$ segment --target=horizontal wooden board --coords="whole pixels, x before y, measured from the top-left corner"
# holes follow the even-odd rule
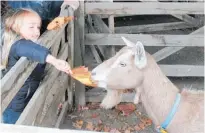
[[[124,41],[121,38],[122,36],[134,42],[140,41],[146,46],[204,46],[204,36],[202,35],[168,35],[150,34],[127,34],[95,34],[91,33],[85,35],[85,45],[125,45]]]
[[[162,71],[166,76],[175,77],[204,77],[204,66],[200,65],[159,65]]]
[[[124,2],[117,2],[115,3],[85,3],[85,13],[88,14],[108,14],[112,15],[119,14],[160,14],[203,14],[204,12],[204,7],[202,3],[191,3],[193,2],[185,3],[178,3],[168,2],[164,3],[158,2],[141,3],[131,2],[128,3]]]
[[[65,73],[61,72],[61,74],[57,77],[47,95],[45,101],[41,107],[41,110],[43,111],[39,111],[35,121],[35,126],[52,127],[56,124],[57,118],[58,120],[57,110],[59,103],[64,102],[62,99],[62,98],[65,94],[65,91],[68,87],[69,76]]]
[[[204,77],[204,66],[190,65],[159,65],[161,69],[166,76],[175,77]]]
[[[176,52],[184,48],[185,47],[166,47],[162,49],[153,54],[153,56],[157,62],[163,59]],[[205,27],[202,27],[193,32],[188,35],[192,35],[203,34],[204,28]]]
[[[115,27],[115,33],[139,33],[146,32],[163,31],[172,30],[183,29],[196,27],[196,26],[188,24],[185,22],[172,22],[170,23],[165,23],[151,24],[139,25],[131,26],[127,26]]]
[[[28,60],[26,63],[25,59],[26,61],[26,57],[22,57],[16,64],[14,68],[13,66],[8,73],[2,78],[1,83],[1,95],[3,95],[8,91],[9,91],[11,87],[15,81],[16,79],[19,75],[21,73],[25,70],[29,63]],[[4,98],[4,97],[5,96],[1,97]]]

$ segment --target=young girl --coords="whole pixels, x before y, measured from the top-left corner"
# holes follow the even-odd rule
[[[51,55],[48,49],[36,43],[35,43],[40,36],[41,18],[37,13],[32,10],[26,9],[20,9],[14,13],[11,17],[7,18],[5,25],[5,30],[3,36],[4,40],[3,47],[1,63],[1,69],[4,76],[16,63],[22,56],[26,57],[30,60],[40,62],[37,66],[33,71],[22,87],[13,99],[9,105],[6,109],[3,114],[3,123],[15,124],[18,119],[20,115],[38,87],[41,80],[42,80],[43,74],[45,67],[45,63],[50,63],[59,70],[67,73],[71,73],[70,66],[66,61],[58,59]]]

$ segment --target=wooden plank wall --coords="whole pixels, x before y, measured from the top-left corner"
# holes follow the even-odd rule
[[[103,60],[99,56],[98,51],[94,49],[97,46],[102,48],[101,52],[102,51],[109,51],[110,46],[121,46],[125,45],[121,38],[123,36],[129,39],[134,42],[137,40],[141,40],[145,46],[166,46],[162,49],[153,54],[154,58],[158,61],[164,59],[174,53],[186,47],[204,47],[204,32],[203,34],[204,26],[204,6],[203,8],[204,0],[179,2],[176,0],[173,2],[164,2],[156,0],[139,0],[142,2],[113,2],[115,3],[105,2],[85,3],[85,14],[92,17],[92,21],[88,22],[89,28],[93,30],[85,35],[85,45],[90,46],[93,54],[98,63],[101,63]],[[117,27],[113,26],[109,28],[110,23],[114,22],[110,20],[110,16],[114,17],[125,16],[131,16],[134,15],[170,15],[182,21],[175,22],[138,25]],[[166,65],[162,68],[167,76],[174,76],[178,77],[189,76],[203,77],[203,71],[201,68],[204,66],[197,66],[185,65],[176,65],[170,66]],[[191,29],[192,28],[197,30],[189,34],[183,34],[179,35],[171,34],[149,34],[149,32],[187,29]],[[108,26],[103,22],[101,15],[104,18],[108,18]],[[178,71],[177,68],[181,68],[181,66],[184,66],[185,71]],[[189,70],[192,70],[192,73],[185,73]],[[91,27],[93,22],[95,26]],[[174,74],[171,72],[178,72]],[[106,57],[109,58],[110,56]]]
[[[204,0],[184,0],[184,2],[177,0],[167,2],[166,0],[136,0],[136,2],[107,2],[85,3],[85,14],[89,18],[86,20],[88,28],[88,33],[85,34],[85,45],[90,47],[93,54],[98,64],[104,61],[98,56],[102,53],[95,49],[101,48],[104,54],[108,51],[114,46],[123,46],[125,45],[121,38],[123,36],[134,42],[138,40],[142,41],[145,46],[164,47],[155,53],[154,52],[153,56],[157,62],[162,60],[180,50],[186,47],[198,47],[203,48],[204,46]],[[128,26],[122,26],[118,27],[114,25],[114,27],[110,28],[110,24],[113,24],[112,18],[119,17],[137,16],[135,15],[166,15],[174,18],[179,21],[173,22],[169,22],[145,24],[136,25]],[[181,64],[173,65],[159,64],[160,68],[161,68],[165,75],[173,77],[204,77],[204,65],[187,65]],[[97,87],[86,92],[86,102],[101,102],[106,93],[106,91]],[[186,34],[165,34],[164,35],[165,31],[174,30],[186,30],[186,28],[193,31]],[[134,93],[124,93],[122,97],[122,102],[133,102]],[[160,33],[162,30],[163,34],[154,34],[154,32]],[[111,55],[108,56],[103,58],[105,59],[109,58]]]

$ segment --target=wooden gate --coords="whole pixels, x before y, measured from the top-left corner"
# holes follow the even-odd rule
[[[199,47],[204,51],[204,0],[174,0],[170,1],[158,0],[140,0],[132,2],[112,2],[112,0],[108,2],[86,2],[85,5],[85,24],[86,33],[85,36],[85,46],[90,48],[93,54],[96,61],[92,65],[88,64],[91,68],[93,68],[104,60],[115,54],[117,46],[121,46],[125,45],[121,38],[123,36],[134,42],[139,40],[147,47],[155,48],[158,47],[163,47],[151,55],[159,62],[173,54],[185,48],[190,47],[194,48]],[[204,77],[204,61],[198,63],[201,65],[184,63],[178,64],[173,64],[170,61],[169,64],[159,64],[160,68],[161,68],[165,75],[172,77]],[[128,26],[121,26],[116,27],[114,18],[125,16],[133,16],[140,15],[145,17],[150,15],[157,16],[168,15],[178,20],[179,21],[174,21],[157,23],[157,22],[150,24],[144,24]],[[86,102],[101,102],[104,95],[102,92],[95,90],[86,92]],[[180,29],[189,29],[188,32],[173,34],[164,31],[177,30]],[[189,58],[189,53],[187,53],[187,58]],[[124,101],[130,101],[131,97],[129,100]]]

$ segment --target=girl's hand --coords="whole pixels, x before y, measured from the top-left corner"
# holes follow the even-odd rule
[[[65,61],[60,59],[57,59],[53,56],[49,54],[46,58],[46,62],[51,64],[56,67],[56,69],[60,70],[61,71],[66,72],[68,74],[72,74],[71,68],[68,62]]]
[[[72,74],[71,68],[68,62],[64,61],[65,60],[56,59],[55,63],[53,64],[56,68],[57,69],[61,71],[66,72],[68,74]]]

